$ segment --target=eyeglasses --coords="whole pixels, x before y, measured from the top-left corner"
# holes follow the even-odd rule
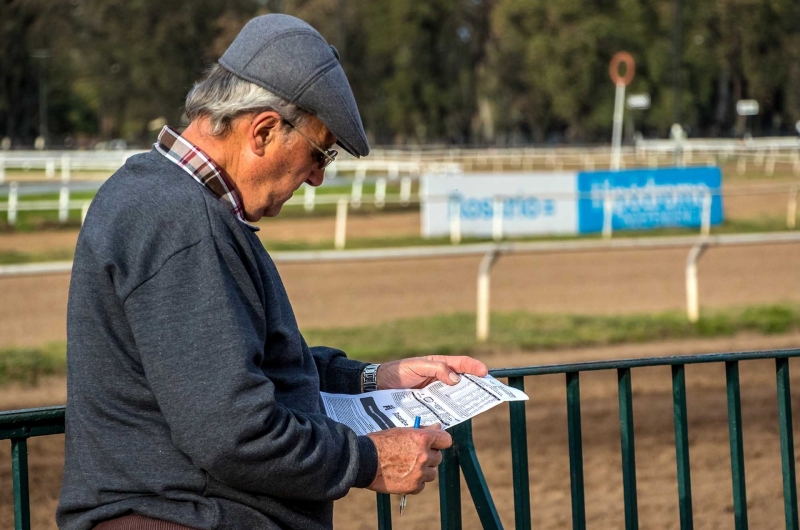
[[[293,124],[284,118],[283,121],[292,128],[308,141],[317,151],[313,155],[319,170],[323,170],[334,161],[338,154],[337,150],[330,149],[326,150],[321,147],[310,138]]]

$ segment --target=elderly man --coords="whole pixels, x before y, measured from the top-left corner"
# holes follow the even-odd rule
[[[192,122],[182,134],[165,127],[152,151],[132,158],[102,186],[89,212],[76,249],[68,309],[68,393],[65,470],[57,521],[66,530],[163,529],[331,529],[333,502],[355,487],[390,493],[416,493],[435,477],[442,450],[452,442],[442,429],[391,429],[363,437],[324,416],[318,392],[351,393],[383,388],[420,387],[438,379],[453,385],[462,373],[486,375],[486,366],[468,357],[434,357],[409,359],[376,365],[349,360],[340,350],[305,345],[277,270],[256,235],[255,220],[279,214],[282,206],[303,183],[318,186],[337,151],[329,149],[335,142],[357,157],[370,151],[354,99],[335,52],[312,27],[290,16],[270,15],[251,20],[205,79],[188,94],[185,111]]]

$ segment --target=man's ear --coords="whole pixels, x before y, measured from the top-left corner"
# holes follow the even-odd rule
[[[268,144],[276,139],[278,135],[283,133],[282,128],[284,125],[283,120],[277,112],[271,110],[258,113],[252,120],[248,132],[248,139],[252,152],[259,156],[263,155]]]

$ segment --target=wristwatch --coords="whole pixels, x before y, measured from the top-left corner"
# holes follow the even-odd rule
[[[380,364],[368,364],[364,369],[362,373],[362,392],[368,392],[378,390],[377,379],[377,372]]]

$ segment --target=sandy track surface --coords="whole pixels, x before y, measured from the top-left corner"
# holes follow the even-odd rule
[[[687,249],[671,249],[512,256],[502,257],[495,267],[492,279],[492,309],[496,311],[523,310],[537,312],[604,314],[682,310],[685,306],[684,266]],[[475,310],[476,277],[479,257],[446,259],[406,260],[354,263],[283,264],[280,269],[301,328],[366,325],[402,318]],[[794,265],[800,261],[800,244],[713,248],[703,257],[699,268],[701,306],[707,308],[800,301],[800,277]],[[0,278],[0,347],[37,344],[65,339],[68,274],[36,277]]]
[[[687,366],[690,444],[695,528],[729,528],[733,526],[730,468],[723,365]],[[633,370],[634,409],[640,528],[679,529],[671,399],[670,374],[668,367]],[[532,513],[534,529],[559,529],[571,526],[564,376],[543,376],[526,380],[526,389],[531,398],[527,406]],[[780,528],[783,520],[774,363],[753,361],[741,365],[741,382],[749,517],[752,528]],[[615,372],[585,373],[581,383],[587,523],[592,528],[623,528],[621,465]],[[800,342],[800,334],[768,337],[747,334],[729,338],[536,353],[515,352],[490,354],[486,360],[493,366],[589,361],[600,359],[738,350],[783,348]],[[479,459],[504,524],[513,528],[513,504],[507,406],[501,406],[475,419],[474,430]],[[53,515],[57,502],[63,459],[63,436],[52,436],[30,440],[29,451],[33,529],[55,529]],[[375,495],[369,491],[354,490],[336,505],[335,528],[363,530],[376,528]],[[393,498],[394,529],[438,529],[437,483],[431,483],[422,494],[409,498],[409,508],[402,518],[397,517],[397,497]],[[0,404],[11,408],[64,403],[64,378],[43,379],[38,388],[8,387],[0,390]],[[11,487],[0,488],[0,528],[12,527]],[[480,529],[466,486],[462,485],[464,529]],[[9,443],[0,443],[0,484],[10,484]],[[795,360],[792,369],[792,384],[796,390],[800,382],[800,368]],[[800,399],[793,399],[794,422],[800,421]]]

